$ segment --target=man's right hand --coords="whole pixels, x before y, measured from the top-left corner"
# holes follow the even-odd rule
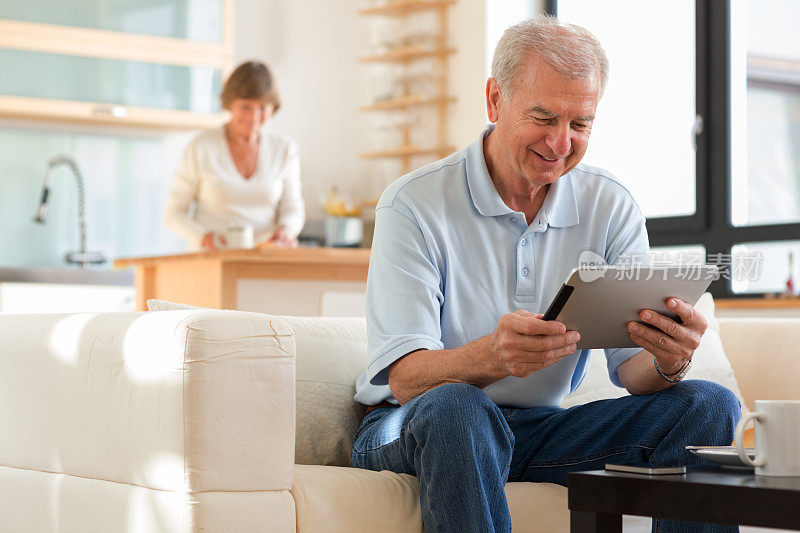
[[[534,314],[523,310],[501,316],[495,331],[491,335],[491,350],[489,355],[495,367],[506,376],[526,377],[534,372],[547,367],[574,353],[581,335],[576,331],[568,331],[563,323],[555,321],[544,321],[541,314]]]

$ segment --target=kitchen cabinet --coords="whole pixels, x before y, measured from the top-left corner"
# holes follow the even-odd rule
[[[163,129],[196,129],[220,124],[224,119],[218,99],[223,77],[233,64],[233,0],[207,0],[203,2],[184,0],[156,0],[138,3],[109,0],[77,0],[68,3],[42,0],[0,3],[0,68],[4,74],[0,79],[0,118],[87,123]]]

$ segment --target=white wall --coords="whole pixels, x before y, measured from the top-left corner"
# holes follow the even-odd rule
[[[356,17],[359,0],[314,0],[292,1],[238,0],[236,12],[236,62],[254,58],[265,61],[273,71],[281,92],[283,107],[271,122],[270,128],[292,136],[300,145],[305,198],[310,219],[321,216],[319,199],[334,183],[347,193],[356,193],[367,179],[365,163],[356,156],[368,139],[364,117],[355,108],[366,99],[365,76],[357,62],[367,40],[366,26]]]
[[[310,219],[322,216],[320,200],[334,184],[356,201],[377,198],[386,180],[376,174],[376,166],[358,158],[358,153],[369,150],[370,123],[366,114],[357,111],[358,106],[368,103],[368,66],[358,63],[358,57],[369,54],[369,19],[356,15],[362,0],[272,0],[238,0],[236,12],[236,61],[256,58],[265,61],[273,70],[282,94],[283,107],[272,121],[269,127],[294,137],[300,145],[303,170],[304,192]],[[451,108],[449,142],[458,149],[474,141],[486,121],[483,101],[484,69],[484,0],[463,0],[449,10],[450,41],[457,51],[450,62],[449,75],[450,91],[458,100]]]
[[[485,2],[493,3],[499,0],[461,0],[449,10],[449,28],[451,45],[458,51],[450,60],[449,77],[450,92],[458,99],[451,107],[451,114],[449,126],[449,142],[458,149],[474,142],[487,122],[484,93],[486,79],[485,68],[486,56]]]

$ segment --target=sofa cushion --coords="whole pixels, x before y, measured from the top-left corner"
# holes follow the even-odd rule
[[[149,311],[161,311],[184,310],[211,310],[211,308],[201,307],[180,303],[165,300],[153,299],[147,299],[146,304]]]
[[[297,416],[295,458],[297,464],[349,466],[353,437],[364,415],[364,406],[354,401],[356,379],[366,366],[366,326],[364,318],[317,318],[281,317],[281,324],[289,328],[294,333],[296,352],[296,410]]]
[[[711,381],[724,386],[736,394],[741,403],[743,412],[748,412],[731,365],[725,354],[719,332],[719,324],[714,314],[715,310],[713,298],[710,293],[705,293],[697,303],[696,308],[707,320],[708,328],[702,339],[700,345],[693,356],[692,367],[684,379],[701,379]],[[577,390],[562,402],[562,407],[566,408],[602,399],[623,397],[628,394],[625,389],[614,386],[609,379],[606,367],[606,359],[602,350],[593,350],[591,356],[586,377]]]
[[[786,400],[793,399],[800,400],[800,388],[797,383],[800,376],[800,321],[796,318],[727,318],[722,321],[721,327],[726,350],[740,377],[740,386],[751,407],[754,400]]]
[[[292,490],[296,507],[298,532],[345,532],[349,533],[368,532],[423,532],[419,501],[419,490],[417,477],[385,471],[379,472],[349,468],[311,465],[297,465]],[[558,485],[543,483],[509,483],[505,487],[511,513],[514,532],[549,533],[569,530],[569,514],[566,503],[567,488]]]

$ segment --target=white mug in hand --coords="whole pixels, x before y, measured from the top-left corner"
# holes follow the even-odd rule
[[[736,446],[738,455],[744,463],[755,467],[755,474],[767,476],[800,476],[800,400],[756,400],[754,412],[743,415],[736,428]],[[756,457],[751,460],[746,454],[743,442],[744,430],[750,419],[754,420]]]
[[[249,249],[254,247],[254,230],[252,225],[240,225],[238,226],[229,226],[225,234],[227,242],[226,248],[231,249],[240,249],[244,248]]]

